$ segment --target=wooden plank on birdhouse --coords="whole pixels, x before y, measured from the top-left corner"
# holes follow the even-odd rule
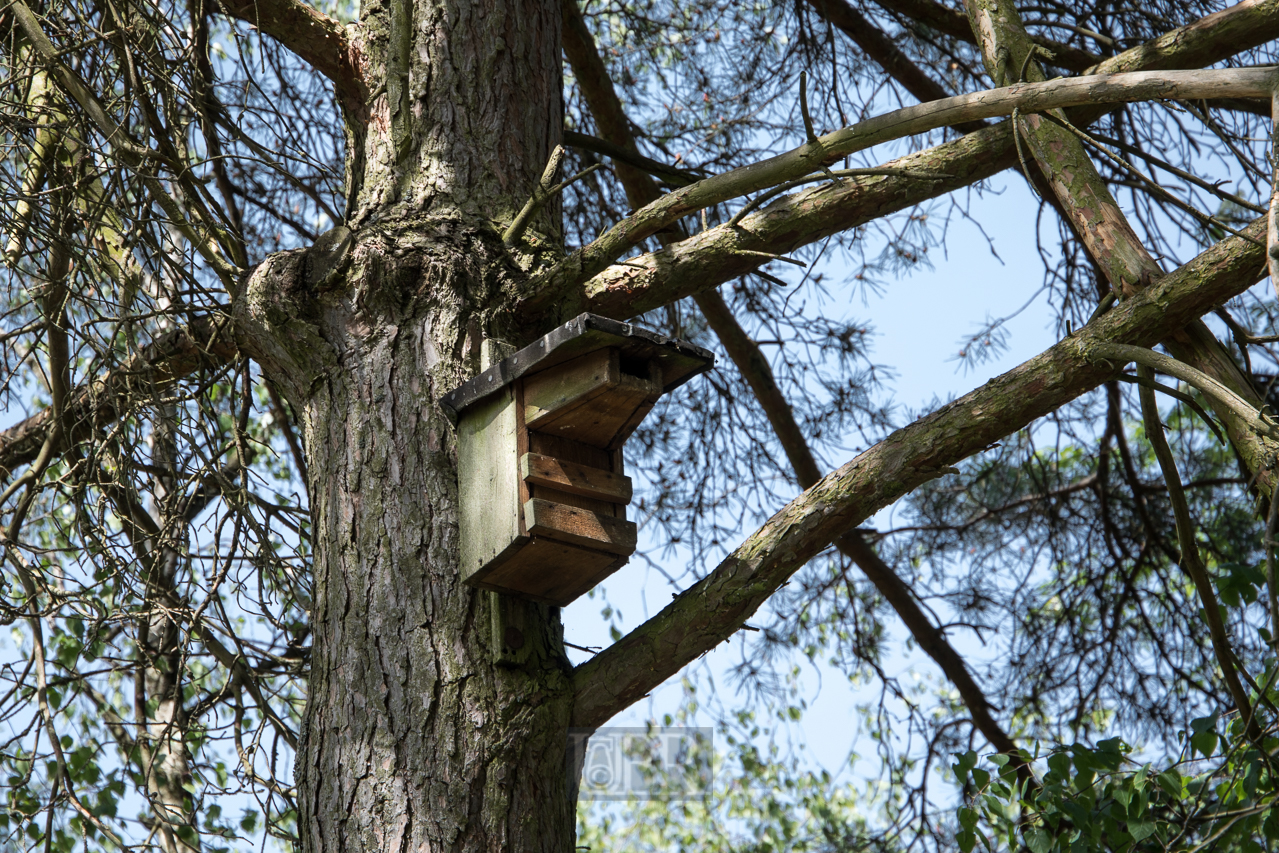
[[[630,478],[609,471],[535,453],[526,453],[520,460],[521,474],[525,481],[535,485],[579,495],[614,502],[627,503],[632,499],[633,490]]]
[[[525,503],[524,509],[525,523],[530,534],[554,539],[619,555],[629,555],[635,551],[637,543],[637,529],[634,523],[580,508],[534,498]]]
[[[524,380],[524,416],[527,429],[539,430],[541,424],[602,394],[617,383],[620,377],[619,354],[615,348],[604,348],[532,375]]]
[[[528,379],[602,349],[618,349],[624,361],[646,361],[656,363],[663,392],[669,392],[695,375],[713,367],[714,358],[708,351],[685,342],[673,340],[629,324],[590,314],[582,314],[449,392],[439,402],[448,417],[456,423],[461,414],[486,397],[522,378]],[[623,365],[622,372],[632,372]]]
[[[496,566],[480,581],[469,581],[473,586],[548,604],[565,606],[595,586],[627,562],[627,557],[601,551],[583,548],[553,539],[533,538],[508,560]]]
[[[528,538],[520,532],[519,496],[521,481],[517,451],[518,420],[515,396],[509,388],[475,406],[460,423],[458,429],[459,511],[459,556],[463,580],[468,579],[514,552]]]
[[[564,437],[534,432],[528,434],[528,451],[562,460],[618,473],[615,455],[601,448],[594,447]]]
[[[630,415],[615,431],[611,442],[607,447],[611,450],[619,450],[627,439],[631,436],[651,410],[663,392],[663,379],[662,368],[659,362],[655,359],[640,363],[632,372],[637,376],[647,373],[649,384],[646,394]],[[624,357],[622,369],[626,370],[626,361]]]
[[[615,384],[590,397],[584,397],[540,419],[537,428],[539,432],[566,437],[579,442],[604,449],[610,449],[620,445],[651,407],[661,393],[660,386],[647,379],[623,374]]]

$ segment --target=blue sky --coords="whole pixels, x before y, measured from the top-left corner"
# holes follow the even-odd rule
[[[911,274],[887,281],[880,293],[868,293],[864,305],[858,295],[850,313],[874,325],[872,360],[896,372],[888,386],[892,399],[910,411],[927,410],[930,401],[968,391],[1045,349],[1054,341],[1054,316],[1043,293],[1007,324],[1008,348],[998,356],[966,369],[955,359],[963,337],[979,328],[991,317],[1006,316],[1026,304],[1042,285],[1042,262],[1035,247],[1036,202],[1019,176],[1008,172],[993,181],[995,191],[973,199],[970,214],[993,238],[994,249],[974,223],[959,217],[952,220],[945,246],[930,251],[933,268],[917,267]],[[796,735],[809,746],[807,756],[814,766],[838,773],[857,744],[854,704],[874,700],[877,688],[855,689],[839,671],[824,667],[803,669],[801,694],[809,706]],[[623,614],[618,627],[625,631],[638,625],[670,601],[671,587],[661,574],[636,558],[602,585],[606,595],[580,599],[564,610],[567,640],[583,647],[608,647],[609,622],[600,615],[605,599]],[[682,698],[678,677],[610,722],[614,725],[636,725],[674,709]],[[912,667],[923,677],[941,678],[939,671],[918,651],[906,651],[904,631],[897,631],[896,653],[887,656],[891,674],[913,682]],[[744,700],[734,696],[727,672],[739,659],[739,647],[730,641],[711,652],[702,662],[714,673],[725,704]],[[891,507],[868,522],[868,526],[888,527]],[[873,774],[873,758],[858,770]],[[682,566],[668,565],[669,574],[680,576]],[[587,658],[585,653],[570,650],[575,662]],[[739,531],[739,539],[753,532],[753,525]]]

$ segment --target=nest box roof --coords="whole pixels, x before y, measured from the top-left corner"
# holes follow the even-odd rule
[[[583,313],[444,395],[439,404],[454,424],[466,409],[524,376],[605,347],[616,347],[625,355],[657,361],[661,368],[664,394],[714,366],[714,355],[709,351],[684,341],[674,339],[625,323],[589,313]]]

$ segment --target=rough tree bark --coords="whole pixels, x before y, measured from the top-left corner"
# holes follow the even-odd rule
[[[461,585],[457,568],[457,477],[453,433],[435,400],[557,314],[587,307],[624,318],[758,267],[760,247],[784,250],[997,171],[1015,162],[1008,123],[898,162],[902,174],[801,193],[674,246],[610,267],[616,254],[681,216],[658,210],[582,263],[556,266],[558,212],[553,203],[537,215],[519,248],[508,251],[499,235],[532,194],[561,131],[560,4],[554,0],[369,0],[358,25],[342,26],[290,0],[224,1],[221,8],[289,44],[334,82],[348,130],[348,220],[308,249],[274,255],[241,281],[210,239],[198,248],[235,297],[235,330],[211,317],[162,339],[115,373],[77,392],[58,393],[51,416],[39,415],[0,435],[0,473],[62,449],[124,411],[131,379],[155,357],[165,369],[148,374],[153,388],[166,386],[209,357],[251,356],[301,417],[315,547],[310,696],[296,758],[302,849],[308,851],[572,849],[575,814],[564,762],[568,725],[597,726],[729,635],[803,563],[878,508],[1110,376],[1117,369],[1089,349],[1101,340],[1150,345],[1251,284],[1262,263],[1256,227],[1215,247],[1030,362],[904,429],[818,482],[781,511],[700,583],[680,594],[662,613],[574,672],[564,655],[558,610],[520,603],[530,654],[519,667],[498,666],[489,652],[492,596]],[[57,81],[131,163],[145,159],[59,59],[29,8],[16,2],[14,14]],[[1103,72],[1189,62],[1226,49],[1193,28],[1105,62]],[[761,190],[787,177],[775,164],[712,180],[658,205],[706,203],[708,192],[742,193],[741,173],[755,174]],[[1272,30],[1276,0],[1241,3],[1230,20],[1252,22],[1229,50]],[[834,154],[821,146],[778,159],[797,176]],[[243,665],[203,627],[200,640],[230,670]],[[1025,109],[1088,102],[1095,94],[1077,92],[1056,102],[1019,101]],[[988,104],[941,123],[1002,115],[1008,110]],[[171,690],[155,667],[151,694]],[[168,607],[169,594],[157,585],[153,603]],[[145,184],[163,207],[165,187]],[[157,634],[157,659],[172,646]],[[181,810],[177,789],[163,801]]]
[[[308,851],[489,850],[571,850],[575,820],[564,771],[565,737],[572,693],[557,609],[527,604],[533,655],[519,668],[498,668],[489,653],[490,595],[460,584],[457,566],[457,481],[453,434],[435,400],[478,369],[487,336],[500,337],[505,305],[525,275],[502,244],[500,230],[528,199],[561,133],[560,16],[555,1],[480,2],[385,0],[364,5],[356,51],[364,80],[387,81],[372,91],[367,123],[346,117],[358,144],[351,145],[351,221],[359,230],[335,229],[311,249],[274,257],[251,276],[240,299],[240,322],[267,377],[285,393],[302,420],[315,538],[313,636],[309,702],[296,760],[303,849]],[[548,245],[553,210],[544,212],[527,242]]]

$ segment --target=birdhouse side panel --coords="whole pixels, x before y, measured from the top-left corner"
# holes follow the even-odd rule
[[[518,434],[520,427],[515,396],[509,388],[465,412],[458,425],[458,457],[460,513],[459,526],[461,573],[464,580],[473,584],[516,551],[528,539],[520,533],[520,485],[522,480],[519,463]]]

